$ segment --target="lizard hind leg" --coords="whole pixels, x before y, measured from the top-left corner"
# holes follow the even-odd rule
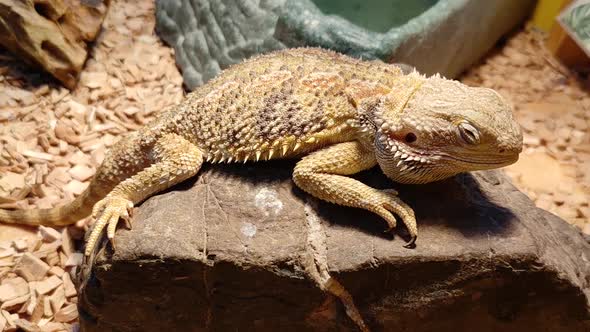
[[[194,144],[176,134],[168,134],[158,138],[153,147],[149,152],[154,162],[149,166],[121,182],[108,194],[94,206],[92,214],[96,221],[90,234],[87,239],[85,255],[89,256],[93,251],[105,227],[107,227],[107,237],[113,242],[118,221],[122,219],[129,225],[130,212],[134,205],[142,201],[151,195],[168,188],[197,174],[203,162],[203,152]]]

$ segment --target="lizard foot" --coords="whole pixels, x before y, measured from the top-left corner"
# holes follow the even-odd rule
[[[412,238],[403,246],[407,248],[414,248],[417,237],[417,225],[413,209],[401,200],[397,195],[397,190],[389,189],[379,191],[379,194],[369,200],[370,207],[369,209],[384,218],[390,227],[384,232],[391,232],[396,226],[397,222],[394,213],[400,217],[406,226]]]
[[[127,199],[122,197],[112,196],[107,196],[95,204],[92,212],[92,216],[96,221],[87,242],[85,252],[85,256],[89,256],[92,252],[104,228],[107,227],[107,237],[114,245],[114,237],[117,225],[120,219],[124,220],[128,228],[132,228],[129,221],[131,209],[133,208],[133,203]]]

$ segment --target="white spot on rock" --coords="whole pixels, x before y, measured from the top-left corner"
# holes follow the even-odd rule
[[[254,224],[246,222],[243,222],[241,227],[240,229],[243,235],[244,235],[249,238],[251,238],[255,235],[257,231],[257,227]]]
[[[261,210],[267,218],[272,215],[275,216],[279,214],[283,207],[283,202],[278,199],[278,194],[275,190],[267,188],[261,188],[258,192],[255,197],[255,206]]]

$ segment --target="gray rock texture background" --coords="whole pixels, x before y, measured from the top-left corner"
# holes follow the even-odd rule
[[[323,292],[315,280],[318,271],[326,270],[347,289],[370,329],[376,331],[590,331],[588,308],[590,289],[590,245],[576,229],[554,215],[537,208],[497,170],[461,175],[443,182],[414,186],[393,184],[376,170],[361,173],[357,178],[374,187],[399,189],[401,197],[415,208],[420,230],[417,248],[412,250],[401,247],[407,234],[402,226],[394,237],[382,233],[386,223],[370,213],[318,201],[294,187],[290,178],[293,162],[270,162],[251,166],[206,167],[196,178],[150,198],[136,209],[132,230],[120,230],[117,234],[115,251],[108,245],[102,247],[95,257],[94,265],[86,267],[79,303],[82,331],[357,331],[338,299]]]
[[[531,0],[438,0],[407,1],[403,0],[314,0],[157,0],[157,29],[161,37],[175,49],[177,62],[182,70],[186,87],[191,90],[211,79],[221,70],[253,55],[287,47],[316,46],[331,49],[357,57],[410,64],[425,74],[433,74],[439,72],[448,77],[454,77],[476,61],[490,49],[499,38],[513,28],[526,17],[535,1]],[[412,19],[408,18],[422,11],[424,11]]]
[[[247,0],[156,0],[156,19],[157,29],[161,38],[175,49],[177,63],[181,69],[186,87],[191,90],[203,84],[218,74],[222,69],[257,54],[279,49],[286,48],[283,44],[273,36],[280,8],[286,0],[255,1]]]

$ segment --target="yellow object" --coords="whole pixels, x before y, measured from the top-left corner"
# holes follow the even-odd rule
[[[540,29],[548,32],[556,21],[555,20],[559,13],[561,9],[565,7],[572,0],[539,0],[533,14],[532,22],[534,26]]]

